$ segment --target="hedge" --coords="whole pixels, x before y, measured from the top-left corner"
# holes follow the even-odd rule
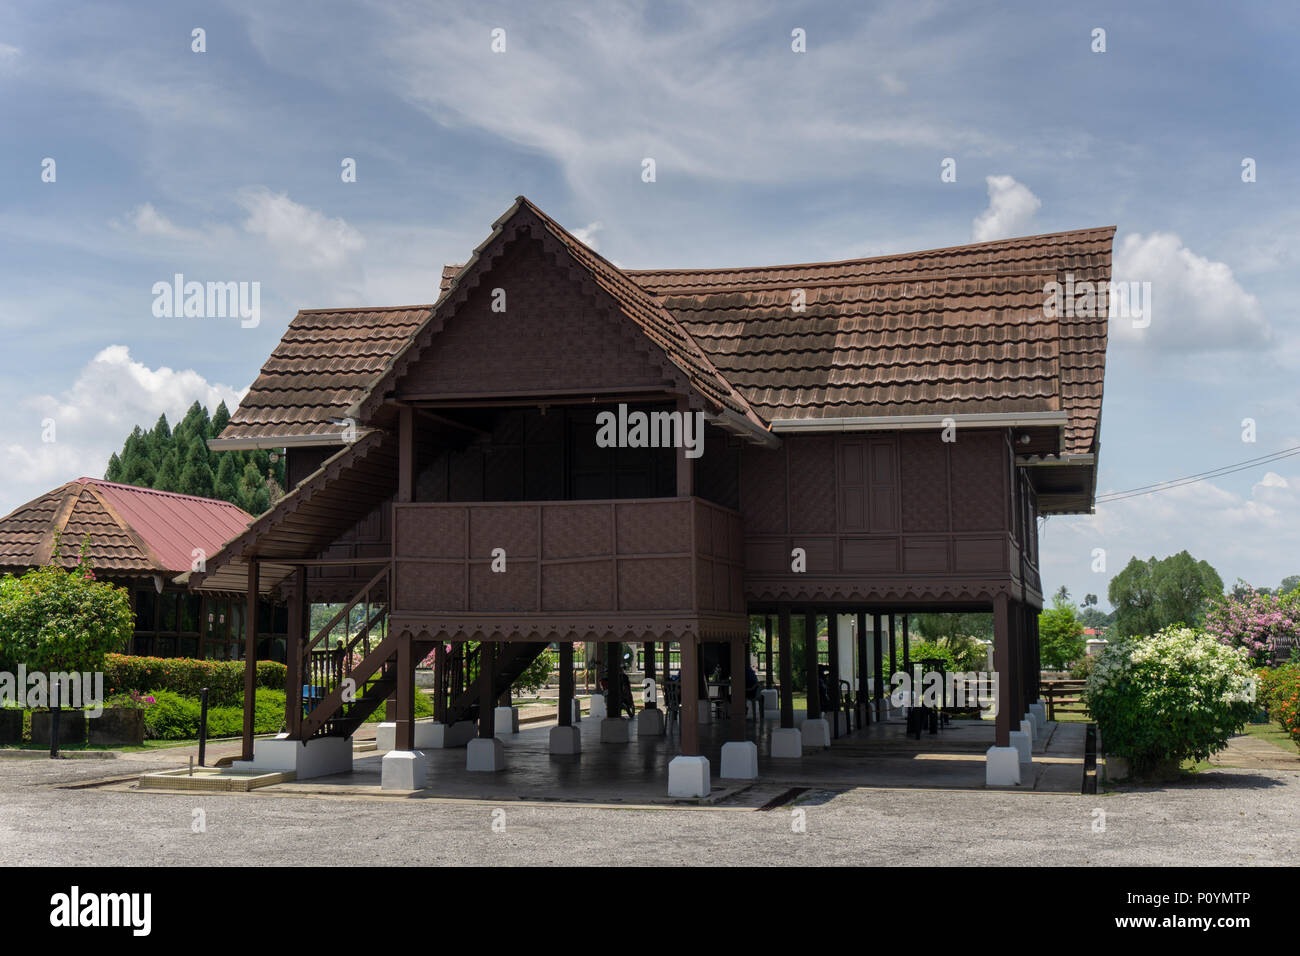
[[[110,694],[162,690],[197,699],[203,686],[209,687],[209,707],[236,706],[242,702],[245,666],[243,661],[220,661],[109,654],[105,660],[105,693]],[[286,665],[270,661],[258,661],[256,667],[256,687],[284,691],[287,670]]]
[[[154,689],[151,693],[156,702],[144,709],[145,734],[148,739],[179,740],[195,739],[198,734],[201,709],[198,701],[170,691]],[[261,687],[255,694],[254,732],[259,734],[276,733],[281,729],[285,715],[285,698],[283,692]],[[208,714],[208,737],[213,738],[238,736],[243,730],[242,697],[236,705],[210,707]]]

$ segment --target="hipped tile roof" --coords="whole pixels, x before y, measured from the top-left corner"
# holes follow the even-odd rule
[[[533,216],[686,376],[692,387],[715,403],[759,422],[795,418],[1041,411],[1066,411],[1065,452],[1094,452],[1102,398],[1107,326],[1104,307],[1099,318],[1045,318],[1045,283],[1073,278],[1105,284],[1110,278],[1113,227],[1078,230],[866,259],[753,268],[690,270],[623,270],[596,254],[521,196],[479,251],[514,217]],[[433,317],[437,305],[407,308],[300,312],[221,437],[336,436],[341,426],[329,423],[370,393]],[[441,291],[444,299],[472,266],[444,266]],[[792,308],[794,290],[803,289],[806,305],[800,313]]]
[[[56,536],[61,537],[57,564],[69,568],[77,565],[84,541],[86,561],[96,572],[107,575],[178,574],[190,570],[195,548],[211,557],[228,541],[243,532],[254,518],[232,503],[79,477],[23,505],[0,520],[0,568],[13,571],[50,563]]]

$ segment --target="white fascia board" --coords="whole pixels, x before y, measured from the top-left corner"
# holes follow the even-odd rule
[[[1048,411],[1044,412],[972,413],[882,416],[810,419],[776,419],[771,421],[772,432],[841,432],[898,430],[928,428],[942,428],[949,419],[958,427],[1042,427],[1065,426],[1069,418],[1065,412]]]
[[[275,437],[265,436],[225,439],[216,438],[207,440],[207,447],[212,451],[291,448],[296,447],[343,446],[349,444],[339,435],[295,435]]]

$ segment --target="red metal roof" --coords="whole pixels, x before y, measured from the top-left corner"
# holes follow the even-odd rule
[[[225,542],[243,532],[254,518],[232,503],[81,477],[24,504],[0,521],[0,568],[22,568],[43,565],[50,560],[56,533],[62,537],[58,564],[74,566],[85,541],[87,562],[97,571],[109,574],[182,573],[190,570],[196,548],[206,556],[214,555]]]

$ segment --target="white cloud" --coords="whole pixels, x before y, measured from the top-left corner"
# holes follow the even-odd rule
[[[594,250],[598,249],[595,234],[604,228],[602,222],[595,221],[584,227],[572,230],[572,233],[578,240]]]
[[[989,205],[974,221],[972,233],[974,241],[981,242],[1029,234],[1031,222],[1042,202],[1028,187],[1018,182],[1011,175],[986,176]]]
[[[161,413],[174,425],[196,399],[212,412],[222,400],[233,413],[245,391],[210,382],[194,369],[151,368],[132,358],[126,345],[111,345],[94,356],[64,392],[34,396],[21,403],[21,412],[7,417],[0,431],[0,456],[6,477],[0,514],[60,484],[80,476],[101,477],[111,454],[119,450],[133,426],[151,427]],[[47,421],[53,421],[53,442],[42,441]]]
[[[135,231],[143,235],[176,239],[194,239],[200,235],[196,231],[179,227],[155,208],[152,203],[147,202],[128,213],[127,222]]]
[[[288,259],[303,260],[312,267],[337,267],[346,263],[365,246],[365,241],[361,233],[341,218],[329,218],[320,211],[293,201],[287,194],[272,192],[264,187],[252,187],[241,190],[236,199],[249,215],[244,222],[245,231],[262,237]]]
[[[1112,336],[1119,341],[1153,346],[1167,351],[1192,352],[1205,350],[1252,349],[1268,345],[1273,333],[1257,298],[1238,283],[1231,267],[1222,262],[1212,261],[1191,251],[1175,233],[1155,232],[1147,235],[1127,234],[1116,250],[1112,277],[1117,282],[1150,283],[1151,301],[1148,327],[1138,328],[1132,318],[1115,317],[1111,323]]]

